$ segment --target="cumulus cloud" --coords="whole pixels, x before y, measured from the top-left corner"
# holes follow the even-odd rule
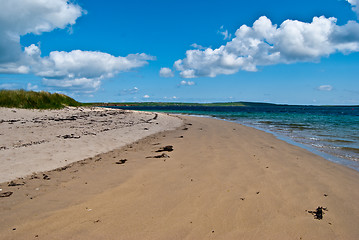
[[[144,94],[143,98],[147,99],[151,97],[149,95],[145,95]]]
[[[174,67],[180,72],[181,77],[185,78],[206,77],[214,77],[220,74],[233,74],[241,70],[248,71],[257,71],[257,67],[282,63],[288,64],[298,62],[312,62],[319,61],[321,57],[325,57],[337,52],[347,53],[359,51],[359,23],[351,21],[345,25],[341,26],[336,25],[337,18],[314,17],[312,23],[307,23],[294,20],[286,20],[279,26],[272,24],[271,20],[264,16],[262,16],[250,27],[243,25],[237,30],[233,39],[226,44],[214,49],[210,48],[190,50],[186,51],[186,58],[178,60],[174,63]]]
[[[21,50],[20,37],[29,33],[38,34],[51,31],[57,28],[62,29],[69,27],[76,23],[76,19],[86,12],[81,7],[69,1],[65,0],[0,0],[0,39],[0,73],[16,73],[21,74],[28,73],[32,73],[43,78],[44,85],[58,89],[66,89],[76,91],[94,91],[98,89],[103,79],[113,77],[120,72],[128,71],[135,68],[141,67],[148,63],[147,61],[156,59],[154,57],[143,54],[131,54],[125,57],[115,56],[102,52],[74,50],[70,52],[52,51],[49,56],[41,57],[41,51],[39,47],[33,44]]]
[[[120,72],[128,71],[132,69],[146,65],[148,60],[152,60],[155,58],[144,54],[131,54],[125,57],[118,56],[118,57],[102,52],[74,50],[70,52],[64,52],[54,51],[50,53],[48,57],[40,57],[40,51],[31,50],[33,62],[31,64],[33,72],[37,75],[43,77],[43,82],[45,85],[65,88],[76,90],[80,90],[82,88],[85,90],[97,90],[100,85],[102,79],[113,77]],[[26,47],[24,52],[27,52]]]
[[[322,85],[318,87],[318,90],[323,91],[332,91],[333,89],[334,88],[330,85]]]
[[[162,68],[161,68],[159,73],[161,77],[170,78],[170,77],[174,77],[174,73],[173,72],[170,68],[164,68],[166,67]]]
[[[352,10],[358,14],[359,17],[359,0],[347,0],[352,6]]]
[[[88,92],[97,90],[100,86],[102,79],[114,77],[116,74],[146,65],[148,60],[154,60],[154,57],[143,54],[131,54],[125,57],[120,56],[116,57],[107,53],[92,51],[88,51],[74,50],[70,52],[56,51],[51,52],[49,56],[41,57],[41,52],[39,48],[33,44],[24,48],[24,58],[30,67],[29,71],[38,76],[43,77],[43,84],[50,87],[54,87],[57,89],[66,89],[76,91],[86,91]]]
[[[81,16],[84,12],[81,7],[66,0],[0,0],[0,51],[0,64],[19,61],[22,54],[20,42],[20,37],[29,33],[38,34],[45,32],[49,32],[57,28],[62,29],[75,23],[77,18]],[[12,67],[12,71],[16,71],[14,67]],[[19,73],[23,73],[23,71],[19,71]]]
[[[183,80],[180,82],[180,86],[191,86],[195,85],[195,82],[193,81],[187,81]]]

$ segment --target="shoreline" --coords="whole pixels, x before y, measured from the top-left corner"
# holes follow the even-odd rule
[[[351,160],[322,151],[319,150],[310,145],[305,144],[300,142],[298,142],[288,136],[263,128],[248,124],[243,123],[239,121],[226,119],[227,118],[213,117],[215,116],[205,115],[187,114],[175,113],[177,114],[172,114],[170,115],[179,116],[189,116],[206,118],[215,119],[238,124],[251,128],[271,134],[279,140],[285,141],[289,144],[299,147],[312,153],[329,161],[349,168],[355,170],[359,172],[359,166],[357,166],[356,161]]]
[[[336,108],[326,107],[314,108],[309,106],[301,108],[298,106],[291,106],[285,107],[281,106],[271,107],[228,107],[222,106],[218,107],[180,106],[169,106],[137,107],[123,107],[127,109],[157,111],[169,113],[179,113],[195,115],[206,115],[237,121],[242,124],[279,134],[306,146],[324,153],[336,157],[332,158],[326,156],[320,155],[335,161],[340,159],[344,159],[344,164],[359,169],[359,137],[357,133],[358,128],[356,124],[358,112],[351,108]]]
[[[51,179],[45,180],[41,174],[26,179],[26,184],[12,187],[0,184],[3,191],[14,191],[12,196],[0,199],[0,239],[27,239],[35,237],[39,239],[112,239],[116,238],[131,239],[231,239],[235,238],[278,239],[354,239],[359,235],[357,227],[359,212],[358,201],[359,173],[352,169],[330,162],[299,147],[291,145],[266,132],[235,123],[214,119],[182,116],[184,123],[183,127],[149,136],[129,145],[72,164],[67,168],[44,173]],[[326,208],[322,220],[315,219],[311,212],[319,206]],[[166,146],[173,146],[173,151],[159,151]],[[168,157],[155,158],[164,152]]]
[[[276,132],[266,129],[258,127],[252,125],[248,125],[240,122],[227,120],[228,119],[223,119],[214,117],[212,118],[216,119],[232,122],[239,124],[265,132],[271,134],[278,139],[286,142],[289,144],[299,147],[303,149],[311,152],[327,160],[328,161],[353,169],[359,172],[359,166],[353,166],[356,162],[352,160],[346,159],[339,156],[336,156],[317,149],[310,145],[307,145],[303,143],[295,141],[294,139]]]

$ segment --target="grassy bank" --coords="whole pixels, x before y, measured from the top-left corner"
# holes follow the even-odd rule
[[[20,90],[0,90],[0,107],[12,107],[16,108],[39,109],[59,109],[65,106],[79,106],[82,104],[67,96],[62,94],[45,92],[43,91],[39,92]]]

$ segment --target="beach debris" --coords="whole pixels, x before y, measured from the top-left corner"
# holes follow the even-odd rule
[[[150,130],[148,128],[144,128],[144,130]]]
[[[188,130],[188,128],[186,127],[181,130]]]
[[[327,197],[328,196],[325,192],[324,195],[324,197]]]
[[[0,197],[8,197],[12,195],[14,193],[12,192],[9,191],[9,192],[0,193]]]
[[[161,152],[166,151],[170,152],[173,151],[173,146],[169,145],[167,146],[166,146],[156,151],[157,152]]]
[[[123,164],[128,160],[126,159],[122,159],[116,162],[114,163],[119,164]]]
[[[148,158],[169,158],[171,157],[164,153],[160,154],[162,155],[151,156],[145,157]]]
[[[94,223],[98,223],[102,221],[98,220],[100,219],[96,220],[95,219]]]
[[[255,193],[257,194],[261,193],[259,192],[259,191]]]
[[[51,179],[48,175],[44,174],[43,175],[43,179],[46,180],[50,180]]]
[[[34,175],[31,175],[30,179],[38,179],[39,178],[36,174],[32,174]]]
[[[62,137],[64,139],[79,139],[80,137],[81,136],[77,136],[73,134],[67,134],[65,135],[58,135],[57,137],[61,138]]]
[[[323,219],[323,215],[325,214],[324,211],[328,211],[327,208],[319,206],[318,206],[316,210],[314,211],[306,211],[309,213],[313,215],[314,215],[314,219],[318,219],[319,220]]]
[[[26,147],[34,145],[43,144],[41,143],[50,142],[46,140],[41,140],[39,141],[32,141],[29,143],[25,143],[20,145],[16,145],[12,147],[14,148],[17,148]]]
[[[61,167],[54,169],[54,171],[58,171],[58,172],[66,170],[68,168],[70,168],[70,166],[63,166],[65,167]]]
[[[17,183],[13,181],[9,182],[8,185],[9,187],[14,186],[26,185],[25,184],[25,182],[21,183]]]

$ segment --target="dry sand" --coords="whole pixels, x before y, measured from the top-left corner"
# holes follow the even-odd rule
[[[0,167],[1,171],[0,176],[0,182],[8,181],[31,174],[35,172],[50,170],[102,153],[118,148],[152,134],[165,130],[174,129],[182,124],[182,120],[163,114],[119,110],[104,108],[66,108],[62,110],[33,110],[0,108]]]
[[[176,130],[152,135],[137,142],[72,164],[66,168],[34,175],[14,182],[26,184],[12,187],[4,183],[0,185],[2,192],[13,191],[10,197],[0,198],[0,239],[359,239],[359,173],[354,170],[335,164],[298,147],[286,143],[267,133],[233,123],[213,119],[190,117],[183,117],[186,125]],[[308,211],[314,211],[319,205],[325,208],[323,219],[318,220]],[[173,151],[155,152],[168,145],[173,146]],[[170,157],[164,158],[154,158],[164,153]]]

